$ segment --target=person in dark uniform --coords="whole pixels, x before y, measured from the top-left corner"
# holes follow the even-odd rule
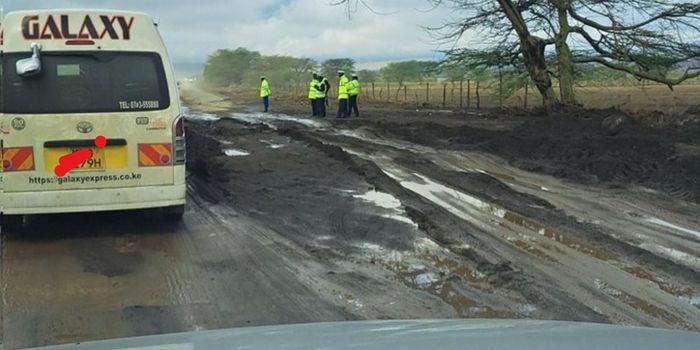
[[[316,93],[316,112],[318,116],[322,118],[326,117],[326,101],[327,97],[326,86],[323,76],[319,75],[317,78],[318,84],[315,85]]]

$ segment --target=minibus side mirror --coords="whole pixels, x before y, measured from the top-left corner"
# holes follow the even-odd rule
[[[42,68],[41,55],[41,45],[37,43],[31,43],[32,56],[29,58],[23,59],[16,61],[16,68],[18,76],[25,77],[35,75],[40,73]]]

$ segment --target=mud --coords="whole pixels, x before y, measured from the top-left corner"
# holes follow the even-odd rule
[[[552,117],[522,117],[522,123],[509,130],[498,131],[468,126],[455,127],[431,122],[401,123],[373,123],[375,129],[419,144],[454,150],[476,150],[498,155],[517,167],[587,184],[603,184],[613,187],[635,184],[661,191],[677,198],[700,202],[700,137],[700,126],[694,124],[683,126],[660,128],[648,127],[628,117],[620,132],[613,136],[606,133],[602,125],[606,117],[622,113],[615,110],[603,111],[585,111],[577,114]],[[498,119],[494,119],[492,124],[499,124]]]
[[[681,178],[696,168],[678,166],[684,161],[695,162],[697,143],[691,131],[647,128],[630,121],[616,136],[603,136],[595,118],[577,114],[573,127],[529,114],[446,113],[377,109],[367,112],[368,120],[312,120],[298,114],[262,114],[206,91],[183,94],[188,100],[188,208],[182,223],[162,222],[155,211],[29,217],[24,232],[2,232],[2,343],[5,349],[162,333],[258,325],[366,319],[519,318],[602,322],[680,329],[700,330],[700,251],[698,211],[692,180]],[[594,163],[601,159],[627,162],[627,156],[644,164],[615,177]],[[654,183],[662,170],[653,166],[672,166],[679,178]],[[633,154],[637,149],[654,153],[642,161]],[[616,153],[603,146],[619,147]]]

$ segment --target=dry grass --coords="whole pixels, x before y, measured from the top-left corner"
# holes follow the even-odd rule
[[[589,108],[606,108],[615,107],[633,113],[640,112],[659,111],[669,115],[676,115],[681,114],[691,107],[700,105],[700,85],[692,84],[687,84],[675,87],[673,91],[664,85],[628,86],[589,86],[576,88],[577,98],[580,103]],[[389,84],[390,96],[386,95],[387,83],[376,83],[373,94],[371,85],[365,84],[361,95],[366,99],[377,102],[385,101],[393,103],[420,105],[426,103],[438,107],[443,107],[443,93],[445,108],[460,108],[460,93],[459,84],[446,83],[446,90],[442,84],[431,83],[427,93],[425,84],[417,83],[407,83],[405,89],[397,90],[398,84]],[[480,107],[485,108],[496,107],[500,106],[497,86],[480,86]],[[476,84],[472,82],[470,98],[467,94],[468,89],[465,81],[462,87],[462,106],[476,108]],[[511,96],[503,100],[503,106],[510,107],[523,107],[525,103],[525,93],[522,89]],[[528,93],[528,107],[534,107],[541,106],[541,96],[531,87]]]
[[[665,86],[657,84],[643,86],[636,85],[620,86],[582,86],[576,88],[577,99],[584,107],[598,109],[615,107],[634,114],[658,111],[669,116],[679,116],[691,107],[700,106],[700,84],[684,84],[671,90]],[[364,83],[360,98],[365,103],[370,102],[376,106],[387,106],[412,108],[418,106],[424,106],[434,108],[443,108],[443,92],[445,97],[444,108],[455,109],[460,107],[460,94],[459,83],[455,84],[447,83],[445,89],[443,84],[431,83],[426,97],[426,83],[407,83],[405,88],[398,89],[398,83],[389,84],[390,93],[387,97],[387,83],[376,83],[372,92],[372,85]],[[233,102],[253,102],[259,100],[257,88],[238,88],[216,89],[218,93],[224,96],[236,96]],[[494,108],[502,105],[499,101],[497,85],[484,83],[480,88],[480,108]],[[275,87],[273,83],[273,94],[278,101],[294,101],[306,105],[306,90],[300,89]],[[465,108],[476,108],[476,85],[473,81],[469,90],[465,81],[462,87],[462,98],[461,105]],[[524,107],[525,97],[524,88],[502,101],[504,107]],[[528,94],[528,108],[541,107],[541,97],[534,88],[530,88]],[[335,98],[332,91],[331,98]]]

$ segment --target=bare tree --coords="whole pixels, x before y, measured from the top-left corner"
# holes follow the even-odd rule
[[[437,6],[446,6],[452,10],[454,20],[429,30],[441,41],[456,44],[453,48],[445,52],[447,59],[453,62],[460,60],[469,65],[486,64],[495,56],[504,59],[491,67],[515,66],[526,69],[542,96],[546,107],[550,109],[561,103],[567,105],[577,104],[574,89],[575,64],[595,64],[632,75],[638,79],[658,82],[672,87],[700,75],[700,22],[700,5],[696,1],[658,0],[426,0]],[[480,34],[478,49],[468,49],[459,45],[467,32]],[[558,79],[561,100],[557,99],[552,86],[552,78]],[[339,0],[335,2],[349,5],[358,0]]]

